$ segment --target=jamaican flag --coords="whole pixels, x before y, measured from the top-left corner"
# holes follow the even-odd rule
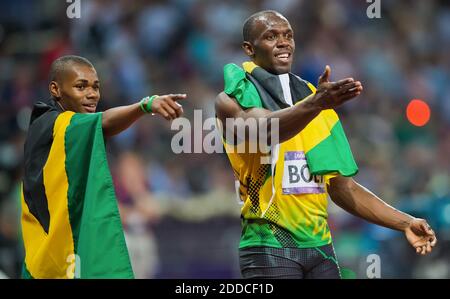
[[[255,107],[275,111],[295,105],[316,91],[315,87],[310,83],[291,73],[284,75],[284,81],[288,85],[286,93],[290,93],[290,97],[286,95],[282,86],[281,75],[273,75],[252,62],[243,62],[243,69],[234,64],[228,64],[224,66],[225,93],[235,98],[244,109]],[[353,157],[347,138],[337,114],[333,109],[322,110],[299,134],[303,144],[306,158],[311,174],[316,175],[339,173],[344,176],[352,176],[356,174],[358,169]],[[286,98],[290,98],[291,103],[286,102]]]
[[[83,114],[63,111],[52,101],[48,104],[40,102],[34,106],[24,150],[25,166],[22,190],[22,229],[25,251],[25,260],[22,274],[24,278],[134,278],[125,241],[112,180],[107,161],[101,122],[102,118],[101,113]]]

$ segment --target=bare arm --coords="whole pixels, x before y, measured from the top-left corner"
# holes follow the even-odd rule
[[[367,189],[356,182],[351,178],[339,176],[331,179],[328,191],[331,198],[336,204],[348,212],[354,215],[376,224],[396,230],[404,232],[408,240],[418,253],[425,254],[431,251],[437,240],[433,231],[424,219],[419,219],[400,211],[389,205]]]
[[[267,132],[270,132],[271,128],[271,119],[279,119],[279,141],[282,142],[287,140],[293,137],[300,131],[313,119],[320,113],[320,110],[316,108],[308,102],[305,101],[293,107],[287,108],[274,112],[261,108],[252,108],[245,110],[233,99],[223,92],[218,95],[216,102],[216,110],[217,116],[224,126],[224,130],[233,130],[234,136],[239,128],[226,128],[226,119],[232,118],[233,119],[242,118],[244,121],[251,118],[259,119],[263,118],[267,120]],[[249,133],[246,133],[246,137],[248,137]]]
[[[414,218],[414,217],[397,210],[386,203],[370,191],[356,182],[351,178],[339,176],[338,177],[332,178],[330,182],[329,193],[332,200],[339,206],[348,212],[354,215],[362,218],[370,222],[400,231],[404,230]]]
[[[146,113],[141,110],[139,102],[130,105],[111,108],[103,112],[102,117],[102,126],[104,134],[107,137],[113,136],[123,131],[132,125],[137,120]],[[181,116],[183,111],[181,105],[177,104],[176,101],[186,98],[186,95],[180,94],[171,94],[169,95],[159,96],[152,102],[152,106],[151,108],[154,113],[163,116],[166,120],[171,120]]]
[[[125,106],[115,107],[107,110],[103,112],[102,117],[102,126],[104,134],[107,137],[113,136],[123,131],[133,124],[135,121],[145,114],[140,108],[139,103],[136,103],[131,105]]]
[[[326,109],[334,108],[359,95],[362,90],[362,86],[359,81],[355,81],[351,78],[344,79],[337,82],[329,82],[330,68],[327,66],[324,72],[319,79],[319,86],[316,93],[309,96],[298,104],[292,107],[273,112],[262,108],[252,108],[245,110],[232,98],[223,92],[219,94],[216,100],[216,110],[217,116],[222,123],[225,130],[232,130],[236,133],[236,128],[226,128],[226,118],[241,118],[244,120],[251,118],[259,119],[263,118],[267,120],[268,127],[266,131],[270,132],[270,119],[278,119],[279,123],[279,141],[283,142],[293,137],[299,132],[323,110]]]

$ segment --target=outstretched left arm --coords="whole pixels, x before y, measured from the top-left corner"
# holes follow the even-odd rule
[[[409,243],[415,248],[417,253],[424,255],[430,252],[435,245],[437,240],[434,232],[425,220],[414,217],[398,210],[389,205],[367,189],[356,182],[351,178],[339,176],[331,178],[328,192],[332,200],[339,206],[348,212],[354,215],[376,224],[393,229],[404,232]]]

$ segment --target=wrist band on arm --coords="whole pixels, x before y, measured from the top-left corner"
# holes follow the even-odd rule
[[[152,113],[151,107],[152,103],[157,96],[158,98],[158,95],[154,95],[150,97],[147,97],[149,96],[143,98],[140,102],[140,106],[141,110],[145,113]]]

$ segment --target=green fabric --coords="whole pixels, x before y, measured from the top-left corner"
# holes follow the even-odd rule
[[[253,220],[243,219],[241,224],[243,228],[239,244],[239,248],[254,247],[262,246],[266,247],[283,248],[289,247],[300,248],[310,248],[323,246],[331,243],[331,239],[323,239],[311,237],[310,232],[307,227],[297,227],[295,234],[279,227],[274,224],[271,225],[266,221],[262,219],[258,219],[258,221]],[[283,243],[284,237],[287,233],[295,243],[288,245]],[[302,241],[306,239],[312,240],[307,242]],[[300,236],[300,238],[295,238]]]
[[[239,248],[242,248],[258,246],[264,246],[280,248],[284,247],[280,243],[275,237],[271,229],[270,228],[268,223],[258,223],[254,222],[250,223],[247,219],[243,219],[242,222],[243,231],[242,232],[239,244]]]
[[[68,195],[69,209],[69,216],[72,229],[75,248],[75,253],[79,258],[79,269],[75,268],[76,278],[134,278],[126,245],[112,179],[107,160],[101,123],[102,113],[92,114],[74,114],[67,128],[65,138],[66,162],[65,166],[69,185]]]
[[[340,271],[342,279],[357,279],[357,276],[355,272],[350,269],[346,268],[341,268]]]
[[[244,108],[250,108],[254,107],[261,108],[263,107],[257,90],[251,81],[246,78],[245,71],[239,67],[235,64],[231,64],[224,65],[224,92],[228,95],[234,97],[240,105]]]
[[[322,141],[306,154],[309,168],[312,175],[322,175],[337,172],[344,176],[353,176],[359,171],[355,161],[349,144],[340,121],[331,128],[329,137]],[[259,90],[246,76],[246,72],[241,68],[235,64],[226,64],[224,68],[225,93],[235,98],[242,107],[247,108],[255,107],[260,108],[264,108],[260,95],[262,93],[270,93],[272,98],[276,94],[275,89],[281,90],[281,84],[279,80],[272,80],[278,76],[269,73],[260,67],[256,67],[251,74],[261,85],[265,86],[263,90]],[[292,89],[292,86],[300,82],[291,82],[291,93],[294,97],[297,91]],[[298,79],[294,76],[291,76],[291,80]]]
[[[354,160],[351,149],[340,121],[338,121],[333,127],[330,132],[330,136],[322,141],[309,151],[306,153],[306,157],[311,173],[315,175],[323,175],[334,172],[338,172],[345,177],[353,176],[358,172],[358,168]]]
[[[22,270],[21,277],[23,279],[33,279],[32,275],[31,275],[27,269],[25,262],[24,262],[22,266]]]

